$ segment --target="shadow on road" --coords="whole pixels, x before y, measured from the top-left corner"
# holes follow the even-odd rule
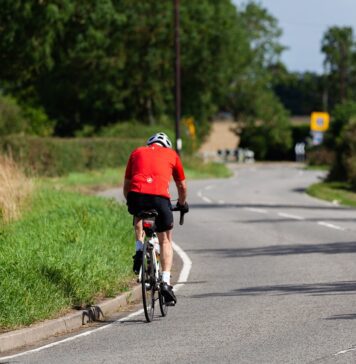
[[[282,245],[275,245],[252,248],[247,248],[205,249],[194,249],[186,250],[187,253],[199,254],[211,256],[215,256],[218,255],[224,258],[241,258],[263,256],[278,256],[304,254],[343,254],[356,253],[356,241],[351,242],[339,242],[323,244],[304,244]]]
[[[348,294],[356,294],[356,281],[343,281],[339,282],[324,283],[302,284],[290,284],[282,285],[260,286],[237,289],[227,292],[214,292],[189,296],[193,298],[228,297],[239,296],[258,296],[265,295],[274,296],[296,294],[305,294],[314,296]]]
[[[327,320],[351,320],[356,319],[356,313],[352,313],[354,314],[349,314],[335,315],[324,319]]]

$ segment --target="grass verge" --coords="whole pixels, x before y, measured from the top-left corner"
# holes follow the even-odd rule
[[[91,171],[83,173],[70,173],[66,176],[58,178],[42,178],[40,182],[44,186],[50,187],[56,189],[62,189],[79,192],[88,193],[92,193],[109,188],[117,187],[123,184],[125,169],[125,167],[121,167],[114,169],[109,169],[109,168],[98,171]],[[183,162],[186,176],[188,181],[192,179],[219,178],[225,178],[229,177],[233,174],[226,165],[221,163],[211,162],[204,163],[198,158],[188,157],[183,159]]]
[[[31,199],[31,205],[22,211],[21,218],[12,222],[0,224],[0,332],[25,326],[41,320],[57,317],[73,308],[82,308],[95,302],[104,297],[110,297],[127,290],[134,281],[134,277],[131,271],[133,242],[132,220],[124,205],[98,197],[85,195],[77,192],[91,192],[119,185],[123,183],[124,167],[117,169],[108,169],[83,173],[72,173],[62,178],[45,178],[37,181]],[[229,177],[231,173],[225,165],[216,163],[203,164],[200,160],[190,158],[185,160],[187,178]]]
[[[312,185],[307,189],[307,193],[315,197],[332,202],[335,201],[341,204],[349,206],[356,206],[356,193],[352,191],[349,184],[341,182],[323,182],[321,183],[317,183]]]
[[[126,207],[115,202],[92,196],[87,196],[61,190],[47,189],[39,189],[33,194],[31,210],[24,212],[21,220],[1,226],[0,235],[1,248],[0,253],[0,329],[5,330],[27,325],[39,320],[56,317],[74,307],[83,307],[94,302],[101,297],[109,297],[128,289],[134,277],[131,272],[132,234],[131,218],[126,211]]]
[[[212,162],[208,162],[204,163],[201,159],[192,157],[183,158],[183,163],[185,170],[187,180],[192,179],[218,178],[224,178],[231,177],[232,173],[226,165],[222,163]]]

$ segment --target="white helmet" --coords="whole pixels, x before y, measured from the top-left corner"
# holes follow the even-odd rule
[[[172,144],[170,140],[166,134],[162,132],[160,132],[153,135],[148,139],[146,144],[149,145],[153,144],[154,143],[158,143],[167,148],[172,148]]]

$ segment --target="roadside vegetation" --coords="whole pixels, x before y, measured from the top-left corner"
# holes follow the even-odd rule
[[[7,223],[20,217],[21,215],[21,209],[29,198],[31,194],[33,187],[32,181],[24,175],[16,165],[13,160],[7,157],[0,156],[0,222]]]
[[[320,183],[314,184],[307,189],[307,191],[311,196],[339,204],[356,207],[356,194],[351,188],[350,184],[342,182],[324,182]]]
[[[0,233],[0,313],[0,330],[8,330],[40,320],[58,316],[73,308],[82,308],[104,297],[110,297],[129,288],[134,278],[131,271],[132,251],[132,233],[131,218],[126,211],[126,207],[113,201],[93,196],[88,196],[60,189],[41,187],[36,185],[32,191],[31,204],[22,209],[22,217],[9,223],[2,222]]]
[[[0,168],[1,187],[0,194],[2,217],[0,227],[0,332],[28,325],[40,320],[57,317],[73,309],[81,309],[103,298],[111,297],[128,289],[136,282],[132,272],[133,236],[131,216],[127,212],[126,206],[111,200],[89,195],[106,188],[121,186],[124,174],[124,167],[94,171],[71,173],[65,176],[52,178],[44,177],[31,180],[21,173],[13,161],[2,158]],[[215,163],[204,164],[198,159],[188,158],[187,163],[187,177],[224,177],[229,175],[229,171],[224,165]]]
[[[156,1],[88,2],[69,0],[58,2],[17,0],[4,2],[0,15],[1,30],[0,49],[0,330],[7,330],[61,314],[75,307],[82,307],[127,289],[134,280],[131,270],[132,241],[133,237],[131,221],[125,206],[94,196],[95,191],[121,185],[125,164],[131,150],[140,145],[154,132],[163,131],[174,138],[172,118],[174,114],[173,75],[172,66],[175,55],[171,48],[173,3]],[[328,182],[321,187],[331,200],[346,201],[337,194],[346,194],[349,200],[356,189],[356,70],[355,43],[351,27],[332,27],[325,33],[322,43],[328,74],[323,76],[289,73],[280,60],[285,47],[279,42],[282,32],[275,18],[259,2],[251,1],[238,8],[231,0],[181,2],[181,19],[182,117],[183,161],[188,179],[228,177],[231,173],[224,164],[202,162],[194,156],[209,132],[210,122],[219,111],[231,115],[239,122],[235,130],[241,137],[241,146],[252,149],[258,159],[279,160],[292,158],[294,143],[307,137],[308,127],[290,125],[289,114],[307,113],[321,108],[322,95],[327,91],[333,121],[323,146],[314,153],[316,164],[327,164],[330,170]]]

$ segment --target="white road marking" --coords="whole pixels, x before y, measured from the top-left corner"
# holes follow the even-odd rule
[[[322,226],[328,227],[334,229],[344,231],[345,229],[339,226],[329,223],[321,221],[318,221],[317,223]]]
[[[289,214],[287,213],[279,212],[278,214],[279,216],[288,218],[298,220],[304,220],[304,218],[300,216],[296,215]]]
[[[354,348],[352,348],[340,351],[333,355],[336,356],[342,354],[344,354],[351,351],[356,351],[356,350],[355,346]]]
[[[212,199],[211,201],[208,197],[203,196],[201,197],[205,202],[210,203],[212,203]]]
[[[200,190],[197,192],[197,196],[201,198],[202,198],[202,191]]]
[[[268,211],[263,209],[253,208],[249,208],[247,207],[243,209],[253,212],[261,213],[265,214],[269,212]]]
[[[209,190],[214,188],[216,186],[212,185],[209,185],[204,188],[207,190]]]
[[[181,271],[178,279],[178,283],[174,286],[174,290],[176,291],[180,289],[188,279],[192,265],[192,262],[188,256],[178,245],[173,242],[173,248],[178,255],[179,255],[183,262],[183,267]]]
[[[224,200],[220,200],[219,199],[218,204],[225,204],[225,201]]]
[[[39,352],[44,350],[50,348],[75,340],[82,337],[88,336],[92,334],[106,329],[111,327],[120,322],[126,321],[143,313],[143,309],[141,309],[111,323],[89,331],[69,337],[65,339],[58,341],[30,350],[20,353],[4,357],[0,357],[1,361],[7,360]],[[192,265],[191,261],[187,254],[175,243],[173,241],[173,248],[183,261],[183,266],[178,279],[179,283],[174,286],[174,290],[176,291],[180,289],[188,279]]]

